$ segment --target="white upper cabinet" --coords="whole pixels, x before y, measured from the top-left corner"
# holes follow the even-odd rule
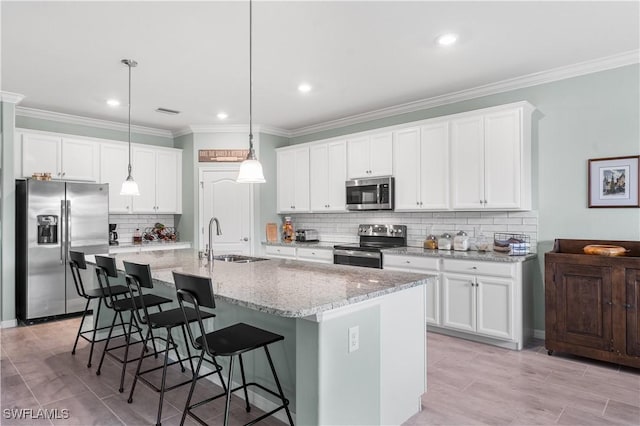
[[[132,174],[139,188],[140,195],[132,198],[133,213],[181,213],[181,151],[172,149],[162,149],[138,145],[132,147]]]
[[[449,208],[448,121],[423,126],[399,130],[394,133],[393,152],[393,158],[395,182],[395,210],[445,210]]]
[[[527,210],[531,208],[531,139],[530,120],[532,109],[529,104],[521,103],[519,107],[503,108],[493,108],[483,114],[473,114],[451,121],[451,160],[452,208],[459,209]]]
[[[349,179],[362,178],[378,176],[387,176],[392,175],[393,169],[392,157],[393,147],[393,137],[391,132],[377,134],[348,139],[347,152],[347,171]]]
[[[278,212],[308,212],[310,208],[310,200],[309,193],[310,189],[309,146],[304,146],[277,151],[277,200]]]
[[[127,176],[128,156],[128,145],[124,144],[108,143],[100,143],[100,183],[109,183],[109,213],[131,213],[132,200],[130,196],[124,196],[120,195],[121,186]]]
[[[320,144],[312,145],[309,152],[310,162],[310,210],[315,212],[338,211],[345,211],[346,151],[346,141],[336,141]]]
[[[19,139],[19,144],[16,153],[20,160],[15,163],[20,166],[16,172],[16,176],[25,177],[31,177],[33,173],[51,173],[52,179],[62,179],[84,181],[99,181],[99,143],[92,141],[69,138],[56,135],[33,133],[23,133]]]

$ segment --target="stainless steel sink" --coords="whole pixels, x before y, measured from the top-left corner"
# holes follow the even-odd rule
[[[269,260],[265,258],[254,257],[241,255],[230,254],[222,255],[214,256],[214,260],[226,262],[237,263],[253,263],[251,262]]]

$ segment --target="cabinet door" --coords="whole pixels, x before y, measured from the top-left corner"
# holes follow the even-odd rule
[[[423,209],[436,209],[440,210],[449,208],[449,193],[450,189],[449,180],[449,122],[444,122],[422,127],[421,131],[420,168],[420,195],[419,193],[420,207]]]
[[[442,299],[443,303],[443,312],[442,325],[449,328],[474,332],[476,331],[476,317],[475,282],[473,276],[443,273],[441,283],[443,295]]]
[[[155,213],[156,199],[156,151],[152,149],[140,147],[132,147],[132,176],[137,183],[139,188],[140,195],[132,197],[133,212],[138,213]]]
[[[513,336],[514,319],[513,314],[513,296],[514,282],[510,280],[477,276],[476,281],[477,305],[477,332],[490,336],[512,340]]]
[[[346,141],[329,142],[327,151],[328,161],[328,184],[327,188],[328,194],[327,200],[328,204],[327,210],[334,211],[345,211],[346,197],[345,186],[345,182],[347,178],[347,146]]]
[[[61,160],[61,147],[62,141],[61,137],[26,133],[22,135],[22,177],[30,177],[35,173],[49,172],[54,179],[62,179]]]
[[[626,325],[627,337],[626,335],[627,350],[627,355],[636,356],[640,356],[640,317],[639,313],[640,307],[640,269],[626,269]]]
[[[370,175],[369,148],[370,146],[368,137],[362,137],[348,140],[347,147],[347,171],[349,179],[362,178],[369,177]]]
[[[294,175],[294,212],[308,212],[310,207],[309,186],[309,148],[305,147],[294,151],[294,162],[295,166]]]
[[[425,285],[426,293],[425,318],[427,324],[440,325],[440,279],[438,278]],[[437,271],[429,271],[433,274],[438,275]]]
[[[158,151],[156,154],[156,213],[181,213],[181,202],[179,202],[179,197],[181,181],[181,156],[178,152],[172,151]]]
[[[64,138],[62,141],[62,176],[64,179],[85,181],[97,182],[99,178],[99,144],[96,142],[76,139]]]
[[[294,205],[294,188],[295,166],[295,155],[293,150],[277,151],[277,204],[279,212],[289,212],[293,211]]]
[[[485,149],[485,208],[492,208],[509,209],[519,208],[521,204],[522,139],[521,134],[521,111],[519,109],[500,112],[486,115],[484,123],[485,135],[484,145]]]
[[[128,146],[125,144],[116,144],[100,143],[100,183],[109,183],[109,213],[131,213],[131,197],[120,195],[121,186],[127,176],[128,154]]]
[[[312,145],[309,152],[310,162],[310,209],[315,212],[328,210],[329,201],[329,177],[328,144]]]
[[[369,159],[370,164],[369,169],[369,176],[391,176],[393,173],[393,164],[392,160],[393,152],[393,133],[386,133],[370,136]]]
[[[420,128],[412,128],[395,132],[393,144],[393,168],[395,171],[395,210],[416,210],[421,208],[420,203],[420,179],[421,171],[420,132]]]
[[[556,268],[555,279],[556,311],[556,329],[558,340],[570,344],[602,350],[610,350],[612,346],[612,294],[611,267],[578,265],[559,263]]]
[[[484,144],[483,116],[478,116],[451,121],[451,173],[452,195],[452,208],[457,209],[478,209],[484,206]]]

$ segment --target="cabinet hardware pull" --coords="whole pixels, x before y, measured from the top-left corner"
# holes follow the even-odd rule
[[[410,260],[408,260],[404,261],[408,264],[411,263]]]
[[[313,255],[316,255],[316,253],[314,252],[310,253]]]
[[[487,200],[485,198],[484,202],[485,206],[487,204]]]
[[[416,205],[419,205],[419,203],[420,202],[416,201]]]
[[[472,267],[471,268],[471,269],[476,270],[478,269],[476,268],[478,267],[474,266]]]

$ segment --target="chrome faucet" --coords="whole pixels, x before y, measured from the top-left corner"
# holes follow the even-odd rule
[[[213,262],[213,252],[212,248],[213,236],[213,224],[215,221],[216,227],[216,235],[220,235],[222,234],[220,226],[219,221],[216,217],[211,217],[209,224],[209,242],[207,246],[206,253],[208,261],[211,263]]]

